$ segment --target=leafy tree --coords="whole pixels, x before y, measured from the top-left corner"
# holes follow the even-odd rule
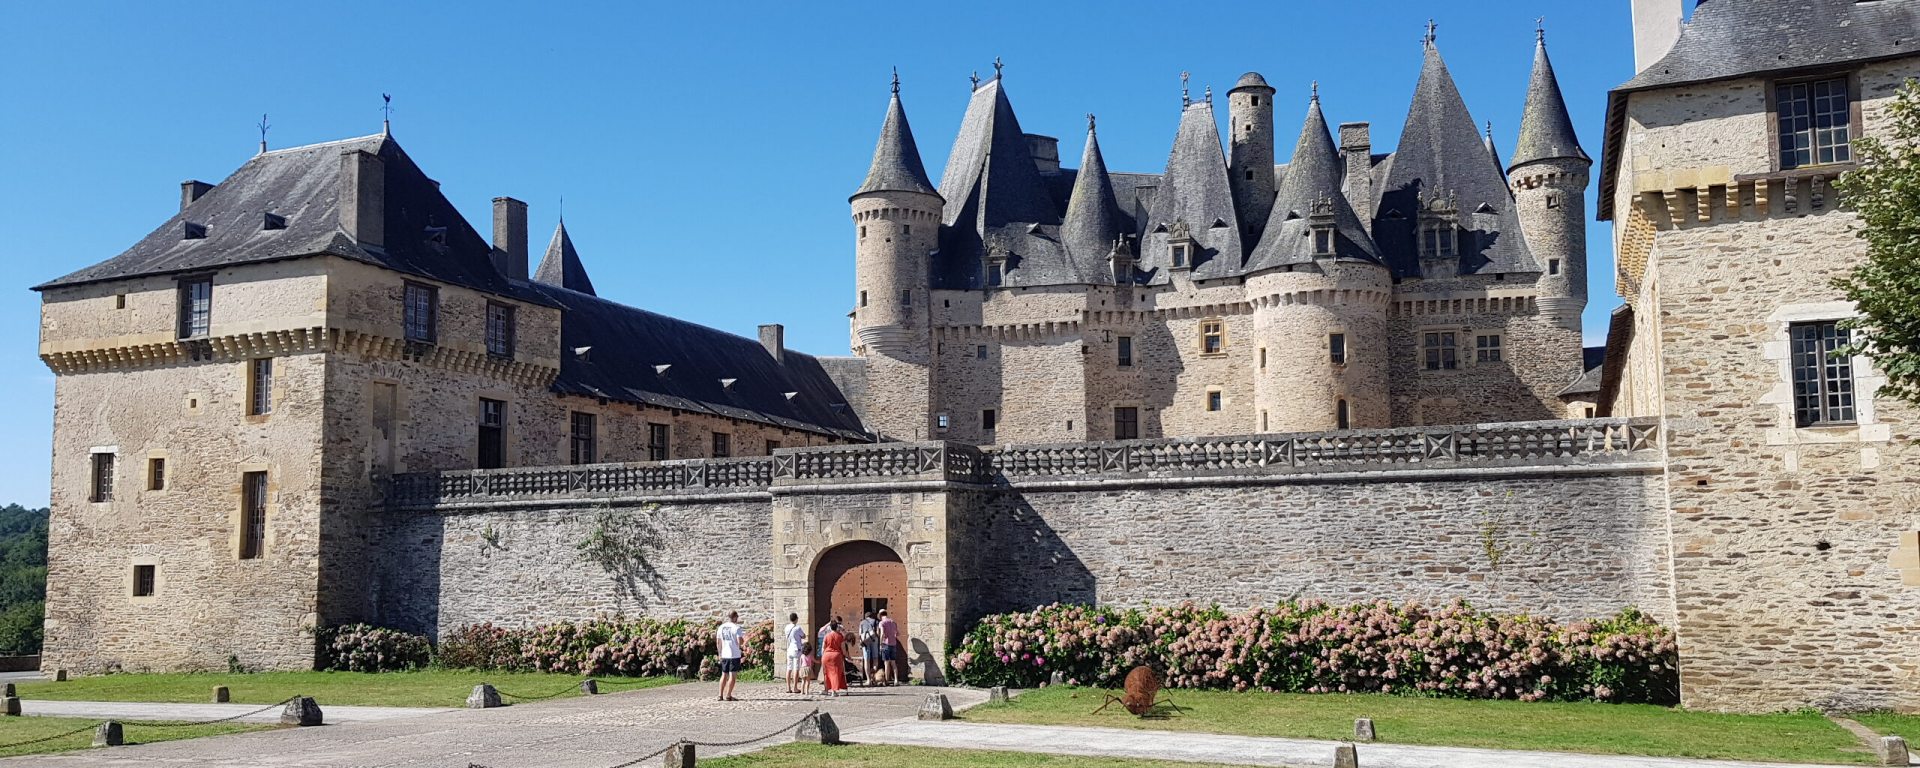
[[[0,655],[19,655],[39,653],[42,644],[47,553],[48,509],[25,509],[15,503],[0,508]]]
[[[1862,167],[1841,176],[1837,183],[1847,205],[1861,217],[1857,235],[1868,242],[1867,259],[1850,274],[1834,281],[1861,312],[1848,326],[1859,330],[1845,354],[1865,354],[1889,380],[1879,393],[1920,405],[1920,82],[1909,78],[1889,104],[1886,116],[1891,125],[1891,138],[1862,137],[1852,144]]]

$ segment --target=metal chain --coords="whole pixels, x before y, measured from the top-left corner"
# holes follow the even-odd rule
[[[171,728],[210,725],[236,720],[286,705],[300,697],[291,698],[251,711],[219,719],[195,722],[178,722],[160,723],[119,721],[123,727],[134,726],[153,728]],[[48,742],[96,729],[107,720],[101,720],[71,731],[30,740],[5,744],[0,744],[0,750]]]
[[[523,701],[540,701],[555,698],[578,689],[577,684],[553,693],[540,696],[526,696],[515,694],[496,688],[495,690],[499,695]]]
[[[98,723],[93,723],[72,731],[45,737],[24,741],[6,744],[0,744],[0,749],[5,749],[36,744],[55,740],[82,733],[97,728]]]
[[[673,742],[653,752],[635,759],[612,766],[609,768],[630,768],[662,755],[677,746],[686,745],[714,748],[726,748],[745,745],[769,739],[795,729],[819,713],[817,708],[792,723],[780,729],[758,737],[732,742],[704,742],[685,740]],[[470,762],[467,768],[490,768],[487,766]]]

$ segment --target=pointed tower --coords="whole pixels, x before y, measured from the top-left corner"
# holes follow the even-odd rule
[[[1579,144],[1545,46],[1543,30],[1537,34],[1533,67],[1520,131],[1508,175],[1524,233],[1541,271],[1539,307],[1564,328],[1578,332],[1587,298],[1586,274],[1585,197],[1591,161]]]
[[[1228,170],[1210,95],[1205,101],[1186,103],[1167,167],[1154,194],[1138,258],[1143,269],[1153,270],[1155,283],[1165,283],[1174,275],[1188,275],[1195,281],[1235,277],[1243,271],[1245,253]]]
[[[1062,226],[1062,237],[1070,263],[1083,281],[1096,284],[1114,282],[1113,269],[1108,260],[1124,231],[1124,224],[1097,139],[1093,116],[1088,114],[1088,130],[1084,154],[1068,203]]]
[[[866,359],[872,409],[862,417],[868,429],[886,438],[906,440],[924,439],[930,434],[929,321],[929,256],[936,244],[944,200],[928,179],[899,96],[899,80],[895,74],[891,99],[866,179],[850,198],[856,238],[856,303],[851,324],[853,351]]]
[[[1235,204],[1244,228],[1243,236],[1249,249],[1259,240],[1276,194],[1274,166],[1275,140],[1273,118],[1273,96],[1275,92],[1258,72],[1247,72],[1229,92],[1230,132],[1230,178]]]
[[[533,277],[535,281],[590,295],[597,295],[562,220],[557,226],[549,245]]]

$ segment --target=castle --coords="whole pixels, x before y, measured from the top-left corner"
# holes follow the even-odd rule
[[[867,395],[859,405],[866,425],[885,438],[997,442],[1057,442],[1491,422],[1590,415],[1579,330],[1587,292],[1584,213],[1590,161],[1576,137],[1543,40],[1537,41],[1522,126],[1512,159],[1502,164],[1489,133],[1483,139],[1441,57],[1430,26],[1415,94],[1395,152],[1375,153],[1367,123],[1341,124],[1337,145],[1314,88],[1288,164],[1275,165],[1275,91],[1259,73],[1246,73],[1227,94],[1230,139],[1223,153],[1211,90],[1184,103],[1166,170],[1160,174],[1108,172],[1090,115],[1080,168],[1062,168],[1055,138],[1023,133],[1000,75],[976,84],[938,189],[927,179],[896,83],[868,175],[852,197],[858,301],[851,316],[853,349],[866,363]]]
[[[1542,42],[1536,41],[1524,123],[1506,164],[1469,118],[1429,28],[1413,104],[1395,152],[1375,154],[1362,124],[1327,125],[1315,93],[1290,162],[1274,164],[1273,88],[1251,73],[1228,92],[1230,139],[1219,141],[1210,95],[1186,99],[1167,170],[1158,176],[1107,172],[1091,123],[1080,169],[1060,169],[1052,140],[1021,132],[1000,77],[978,84],[939,188],[925,174],[896,89],[868,175],[851,199],[857,272],[851,358],[817,358],[786,349],[780,325],[745,339],[600,298],[564,223],[531,269],[525,204],[497,197],[491,238],[472,228],[390,134],[258,153],[220,184],[183,183],[180,211],[125,253],[42,285],[41,356],[56,377],[45,667],[78,670],[308,668],[315,662],[312,628],[365,621],[435,636],[471,623],[527,624],[613,612],[699,618],[896,609],[919,676],[938,679],[948,645],[979,615],[1060,600],[1135,605],[1188,599],[1244,608],[1287,597],[1473,602],[1482,608],[1574,619],[1637,606],[1678,632],[1683,704],[1704,709],[1920,708],[1920,540],[1911,408],[1874,395],[1883,378],[1865,358],[1832,359],[1854,310],[1829,283],[1865,254],[1830,183],[1851,166],[1850,141],[1884,134],[1894,86],[1920,74],[1920,11],[1906,3],[1705,2],[1683,23],[1680,0],[1634,0],[1637,76],[1611,93],[1600,164],[1600,217],[1613,222],[1620,295],[1598,366],[1579,348],[1586,275],[1582,213],[1590,159],[1577,142]],[[619,556],[584,558],[583,542],[612,539]]]

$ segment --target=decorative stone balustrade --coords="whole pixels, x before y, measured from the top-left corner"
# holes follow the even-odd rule
[[[1652,460],[1657,450],[1657,427],[1654,419],[1591,419],[1309,433],[1008,446],[982,449],[953,443],[893,443],[780,450],[767,457],[417,473],[395,476],[389,489],[388,505],[401,508],[430,507],[449,503],[755,492],[767,492],[775,487],[921,481],[991,484],[1074,476],[1174,478],[1191,476],[1301,474],[1485,467],[1600,465]]]

